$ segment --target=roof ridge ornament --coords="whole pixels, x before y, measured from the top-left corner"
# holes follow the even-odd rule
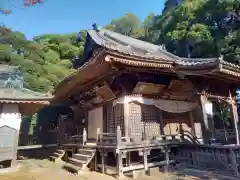
[[[166,47],[163,43],[161,46],[160,44],[161,50],[167,51],[166,48]]]
[[[220,57],[218,59],[221,61],[219,62],[224,61],[224,55],[220,54]]]
[[[93,29],[94,30],[98,32],[100,31],[99,27],[98,27],[96,22],[95,21],[92,25]]]

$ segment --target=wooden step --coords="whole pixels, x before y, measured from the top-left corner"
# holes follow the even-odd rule
[[[72,173],[74,173],[78,174],[81,169],[82,168],[78,166],[74,166],[76,165],[69,163],[67,163],[63,165],[63,168]]]
[[[56,153],[61,154],[65,153],[65,151],[61,149],[57,149],[56,152]]]
[[[57,162],[61,161],[62,157],[60,157],[50,156],[49,159],[50,161]]]
[[[59,157],[63,155],[56,152],[54,152],[53,155],[55,157]]]
[[[80,160],[73,158],[68,158],[68,163],[72,164],[81,168],[88,162],[86,161]]]
[[[89,158],[91,158],[91,156],[82,154],[73,154],[73,158],[79,160],[84,161],[88,161]]]
[[[56,162],[61,161],[61,160],[65,153],[65,151],[60,149],[57,149],[49,158],[50,161]]]
[[[50,155],[49,160],[55,162],[57,158],[53,156],[51,156]]]
[[[96,150],[94,149],[90,149],[84,148],[82,149],[78,149],[78,154],[86,155],[91,156],[94,154]]]

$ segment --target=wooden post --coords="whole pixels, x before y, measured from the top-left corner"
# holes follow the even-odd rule
[[[122,159],[122,153],[121,149],[118,153],[118,162],[117,160],[118,168],[118,172],[119,178],[122,178],[123,177],[123,173],[122,168],[123,168]]]
[[[83,130],[83,145],[85,145],[87,141],[87,133],[85,127]]]
[[[148,150],[144,150],[143,153],[144,169],[146,173],[148,170],[148,163],[147,158],[148,154]]]
[[[125,133],[125,137],[129,137],[129,114],[130,106],[128,102],[124,102],[124,125]]]
[[[165,147],[165,158],[166,168],[167,173],[169,169],[169,150],[167,144]]]
[[[121,126],[117,126],[117,147],[118,149],[121,144],[121,139],[122,133],[120,127]]]
[[[229,157],[231,161],[231,167],[234,171],[235,175],[239,176],[237,175],[239,174],[238,171],[238,165],[236,159],[236,155],[233,149],[230,149],[230,151],[229,156],[231,157]]]
[[[105,153],[103,149],[100,150],[101,160],[101,170],[104,175],[105,172]]]
[[[131,164],[131,152],[128,152],[127,155],[127,159],[126,157],[127,161],[127,165],[130,166]]]
[[[97,134],[96,143],[98,144],[100,140],[100,128],[97,128]]]
[[[202,113],[204,125],[206,132],[207,133],[205,133],[208,140],[210,139],[208,138],[210,138],[212,134],[211,135],[210,130],[208,118],[206,111],[205,106],[207,99],[207,98],[204,94],[200,95],[200,98]],[[204,139],[206,139],[205,137]]]
[[[98,160],[97,155],[97,151],[96,151],[94,159],[94,170],[97,171],[98,167]]]
[[[192,111],[189,112],[190,121],[192,128],[192,133],[195,138],[196,136],[195,127],[193,115]]]
[[[230,103],[233,115],[234,126],[236,135],[236,144],[238,145],[240,144],[239,137],[239,132],[238,127],[239,119],[238,115],[236,102],[232,97],[231,92],[229,92],[229,95]]]
[[[160,126],[160,132],[161,134],[159,135],[164,135],[164,125],[163,121],[162,110],[158,109],[159,120]]]

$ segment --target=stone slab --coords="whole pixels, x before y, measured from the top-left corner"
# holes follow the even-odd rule
[[[141,177],[146,175],[146,174],[145,170],[134,170],[132,173],[132,178],[137,180],[138,179],[142,178]]]

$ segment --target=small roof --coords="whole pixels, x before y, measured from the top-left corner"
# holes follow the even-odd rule
[[[19,67],[17,66],[11,66],[3,64],[0,64],[0,73],[6,73],[6,72],[8,73],[12,72],[16,72],[17,71]]]
[[[50,101],[52,97],[52,95],[44,94],[32,91],[28,89],[24,88],[0,88],[0,102],[3,103],[26,103],[43,104],[48,104],[48,101]]]
[[[40,92],[35,92],[25,88],[23,88],[23,79],[21,76],[18,66],[11,66],[3,64],[0,64],[0,103],[19,103],[24,104],[22,103],[41,104],[48,104],[48,103],[52,97],[52,95],[39,93]],[[17,76],[12,76],[15,74]],[[7,86],[10,85],[9,87]]]

